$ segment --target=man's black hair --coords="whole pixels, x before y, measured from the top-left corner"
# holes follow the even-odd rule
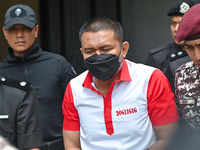
[[[105,31],[110,30],[114,31],[114,34],[115,38],[119,40],[121,44],[123,41],[123,31],[122,27],[118,21],[117,20],[106,17],[96,17],[94,18],[93,18],[84,23],[81,28],[79,32],[79,39],[81,43],[82,34],[85,32],[90,32],[88,31],[92,32]]]

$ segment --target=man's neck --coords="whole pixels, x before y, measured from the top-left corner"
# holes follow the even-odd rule
[[[96,77],[95,80],[95,85],[98,90],[99,90],[105,97],[111,85],[114,81],[118,80],[120,76],[121,70],[119,71],[110,79],[105,81],[97,79]]]

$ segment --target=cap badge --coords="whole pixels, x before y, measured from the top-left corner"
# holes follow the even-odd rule
[[[23,81],[21,82],[20,83],[21,86],[25,86],[26,84],[27,83]]]
[[[187,3],[183,2],[180,6],[180,11],[181,13],[185,13],[190,7]]]
[[[22,11],[20,10],[22,9],[18,8],[15,10],[15,13],[18,17],[20,15]]]

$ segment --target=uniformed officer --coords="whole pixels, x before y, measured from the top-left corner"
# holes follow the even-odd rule
[[[41,120],[41,124],[43,139],[43,144],[40,148],[43,150],[45,150],[51,147],[51,150],[64,150],[63,136],[62,132],[63,118],[62,109],[62,105],[64,94],[66,87],[70,80],[76,76],[76,73],[70,63],[62,56],[54,53],[48,52],[49,50],[43,51],[36,41],[37,35],[38,37],[39,27],[34,10],[30,7],[26,5],[21,4],[17,4],[10,7],[6,12],[4,17],[4,21],[3,32],[6,39],[9,45],[8,50],[8,55],[0,64],[0,75],[10,78],[18,80],[24,80],[30,82],[34,88],[37,94],[39,106],[39,111]]]
[[[174,42],[167,45],[162,46],[157,48],[150,51],[145,64],[155,67],[162,70],[162,72],[166,75],[171,85],[173,93],[174,91],[174,73],[177,68],[181,65],[191,60],[187,54],[187,53],[184,48],[183,42],[177,42],[176,37],[177,32],[179,24],[185,12],[194,5],[196,4],[196,3],[190,0],[186,0],[179,2],[172,5],[168,11],[167,15],[171,17],[171,34],[174,41]]]
[[[177,102],[181,109],[180,109],[179,113],[181,118],[185,121],[188,128],[191,129],[200,129],[200,20],[199,16],[200,12],[200,4],[198,4],[194,6],[183,16],[177,34],[177,42],[184,41],[185,48],[192,61],[189,62],[179,67],[175,73],[175,92],[177,96]]]
[[[21,150],[26,149],[31,149],[38,150],[40,146],[41,146],[43,141],[42,138],[42,134],[40,124],[39,110],[38,105],[38,101],[36,93],[32,86],[27,82],[14,80],[2,77],[0,77],[0,135],[1,135],[7,139],[10,143]]]

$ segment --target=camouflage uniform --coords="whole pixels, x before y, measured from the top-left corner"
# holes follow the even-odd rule
[[[199,75],[200,71],[198,67],[197,67],[192,61],[185,64],[184,64],[177,69],[175,73],[175,86],[176,102],[179,115],[180,119],[183,119],[186,123],[190,127],[194,129],[199,129],[200,127],[200,79]]]

